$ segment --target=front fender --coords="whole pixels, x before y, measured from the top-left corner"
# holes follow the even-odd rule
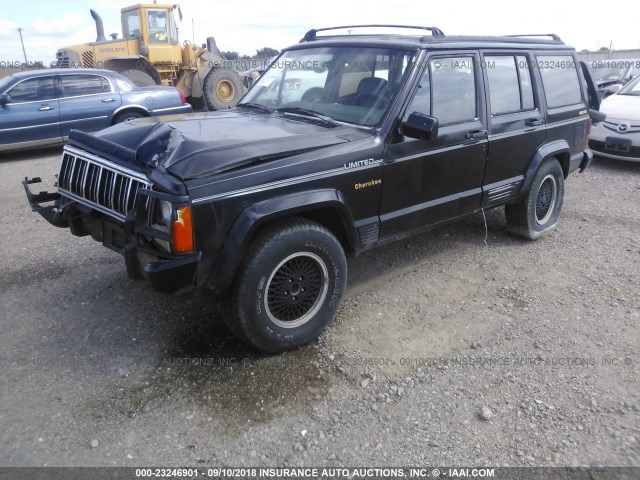
[[[342,215],[347,232],[347,240],[352,248],[357,238],[352,215],[345,203],[342,193],[338,190],[328,189],[322,189],[277,197],[253,204],[242,212],[235,221],[232,227],[212,272],[205,282],[205,287],[219,291],[223,291],[231,284],[245,252],[257,230],[268,222],[293,215],[302,215],[306,213],[323,209],[337,209]]]

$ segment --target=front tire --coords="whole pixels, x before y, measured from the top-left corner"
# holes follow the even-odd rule
[[[242,340],[257,349],[272,353],[288,351],[308,343],[319,336],[333,317],[340,303],[346,286],[347,269],[344,251],[335,236],[324,227],[314,222],[296,218],[277,223],[261,233],[249,247],[248,254],[240,269],[228,300],[227,319],[231,330]]]
[[[506,219],[511,230],[518,235],[531,240],[535,240],[545,235],[556,227],[559,219],[563,202],[564,190],[564,174],[559,162],[554,158],[550,158],[540,166],[524,198],[518,203],[505,206]]]
[[[228,69],[213,69],[206,75],[203,86],[203,96],[207,105],[210,110],[219,110],[234,107],[242,96],[243,90],[242,82],[236,72]]]

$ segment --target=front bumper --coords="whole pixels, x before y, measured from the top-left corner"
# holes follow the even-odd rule
[[[630,152],[622,154],[620,153],[615,153],[611,150],[606,148],[606,143],[602,141],[591,139],[589,143],[589,147],[599,156],[619,160],[636,162],[640,162],[640,146],[632,146]]]
[[[593,150],[596,155],[619,160],[633,161],[637,162],[640,161],[640,132],[634,131],[622,133],[606,127],[602,123],[592,126],[589,144],[589,148]],[[622,122],[614,119],[611,122]]]
[[[46,192],[32,193],[29,186],[41,182],[41,178],[37,177],[32,179],[26,178],[22,183],[32,209],[53,225],[62,228],[69,228],[72,234],[79,236],[91,235],[93,239],[100,242],[106,247],[123,255],[129,277],[135,279],[145,279],[156,292],[171,293],[189,291],[195,287],[198,268],[202,254],[198,252],[182,254],[170,254],[155,248],[149,240],[149,235],[153,235],[153,230],[141,220],[147,216],[130,213],[123,223],[64,196],[57,192]]]

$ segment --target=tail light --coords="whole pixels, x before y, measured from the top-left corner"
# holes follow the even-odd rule
[[[176,90],[177,90],[182,103],[187,103],[186,98],[184,93],[180,88],[176,88]]]

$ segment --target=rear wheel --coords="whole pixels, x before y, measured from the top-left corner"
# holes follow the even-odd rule
[[[133,82],[136,86],[152,86],[157,84],[152,77],[148,74],[143,71],[135,69],[129,69],[118,72]]]
[[[525,238],[533,240],[538,239],[557,226],[563,201],[564,187],[564,173],[557,159],[550,158],[541,165],[533,179],[525,197],[518,203],[505,206],[505,210],[507,222],[513,232]]]
[[[241,81],[237,73],[227,69],[217,69],[211,71],[206,75],[203,86],[203,95],[209,109],[214,110],[224,109],[234,107],[237,103],[242,95],[243,89]]]
[[[145,117],[145,115],[135,111],[126,111],[118,114],[114,119],[113,123],[116,124],[131,121],[136,119]]]
[[[230,329],[244,341],[255,348],[272,353],[287,351],[308,343],[318,337],[333,317],[341,301],[346,285],[347,266],[343,250],[335,236],[321,225],[304,219],[291,219],[274,225],[261,233],[251,245],[246,258],[240,268],[225,310]]]

